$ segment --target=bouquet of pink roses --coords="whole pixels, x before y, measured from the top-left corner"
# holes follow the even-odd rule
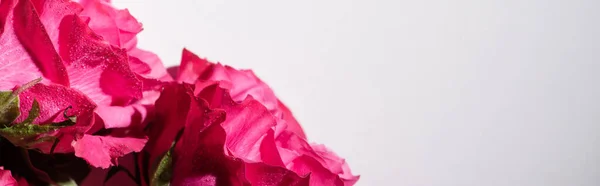
[[[208,61],[184,49],[180,66],[166,69],[156,55],[136,47],[136,34],[142,30],[141,24],[126,11],[112,8],[109,0],[81,0],[77,2],[66,0],[0,0],[0,185],[353,185],[358,179],[342,159],[322,145],[309,143],[302,129],[289,110],[274,94],[272,90],[249,70],[241,70]]]

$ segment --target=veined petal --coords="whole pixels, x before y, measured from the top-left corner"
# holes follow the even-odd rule
[[[93,33],[78,16],[70,15],[63,18],[60,28],[60,53],[67,67],[72,87],[82,91],[99,105],[121,105],[128,104],[133,100],[142,98],[142,83],[130,69],[128,63],[128,58],[125,51],[110,45],[101,39],[101,37]]]

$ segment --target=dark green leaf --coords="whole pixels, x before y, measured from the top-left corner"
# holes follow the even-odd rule
[[[32,104],[31,110],[29,111],[28,116],[22,123],[33,123],[33,122],[39,115],[40,111],[39,102],[38,104],[37,100],[34,100]]]
[[[166,186],[170,185],[170,183],[172,176],[172,154],[179,138],[183,135],[184,129],[180,129],[176,135],[175,139],[170,148],[163,156],[158,163],[150,180],[150,185],[153,186]]]
[[[37,78],[19,87],[14,91],[4,91],[0,92],[0,127],[3,128],[7,126],[13,122],[20,114],[19,101],[18,95],[22,92],[40,82],[43,78]],[[37,111],[39,115],[39,104]],[[38,104],[35,101],[34,104]]]
[[[170,182],[172,175],[172,160],[171,153],[172,149],[171,149],[162,157],[158,165],[156,170],[153,175],[151,181],[151,186],[168,186]]]
[[[12,93],[12,91],[3,91],[5,92],[0,92],[0,127],[3,128],[7,126],[11,123],[20,115],[19,98]]]
[[[40,124],[22,123],[14,124],[8,127],[0,128],[0,134],[14,144],[18,146],[25,147],[27,148],[38,143],[53,141],[57,140],[57,138],[53,136],[49,136],[39,137],[41,135],[54,131],[58,130],[64,127],[71,126],[75,124],[73,121],[75,118],[75,116],[64,121],[56,123],[46,124]]]

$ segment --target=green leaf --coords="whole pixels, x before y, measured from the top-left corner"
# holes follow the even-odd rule
[[[172,176],[172,154],[177,143],[183,134],[184,130],[185,129],[180,129],[176,135],[175,139],[170,148],[162,157],[158,163],[151,178],[150,183],[151,186],[166,186],[170,185],[170,183]]]
[[[4,135],[13,136],[23,137],[27,138],[28,137],[32,137],[43,134],[53,131],[55,131],[61,128],[74,125],[70,120],[66,120],[66,121],[55,123],[39,125],[38,124],[22,123],[16,124],[11,126],[0,129],[0,134]]]
[[[26,120],[23,121],[23,122],[0,128],[0,135],[1,135],[10,141],[15,145],[27,148],[36,144],[44,142],[54,141],[59,140],[53,136],[39,136],[47,133],[58,130],[64,127],[71,126],[75,124],[76,118],[75,116],[66,116],[67,111],[70,107],[66,109],[63,114],[67,120],[60,122],[56,123],[44,124],[31,124],[39,115],[40,110],[38,101],[34,100],[32,104],[32,107]]]
[[[20,114],[19,100],[18,96],[15,96],[12,91],[2,91],[4,92],[0,92],[0,127],[3,128],[7,126],[15,120]]]
[[[164,156],[161,159],[158,165],[156,170],[153,175],[151,181],[151,186],[166,186],[170,185],[170,181],[172,176],[172,158],[171,153],[172,155],[172,149],[170,149],[170,150],[166,152]]]
[[[33,122],[39,115],[40,111],[39,102],[38,104],[37,100],[34,100],[32,104],[31,110],[29,111],[28,116],[22,123],[33,123]]]
[[[11,123],[20,115],[19,100],[18,95],[27,89],[31,87],[40,82],[41,82],[42,78],[37,78],[19,87],[14,91],[4,91],[0,92],[0,127],[3,128],[7,126]],[[39,114],[39,104],[38,106],[37,114]],[[35,101],[34,104],[38,104]]]

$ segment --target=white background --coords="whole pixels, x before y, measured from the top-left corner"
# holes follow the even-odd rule
[[[311,141],[325,144],[347,159],[354,172],[362,175],[359,185],[456,186],[600,186],[600,1],[530,0],[485,1],[478,0],[438,1],[366,0],[303,0],[297,1],[275,0],[114,0],[117,7],[127,7],[146,27],[139,36],[140,46],[158,53],[168,66],[179,64],[181,49],[185,46],[201,56],[240,68],[252,68],[294,112],[306,130]]]

